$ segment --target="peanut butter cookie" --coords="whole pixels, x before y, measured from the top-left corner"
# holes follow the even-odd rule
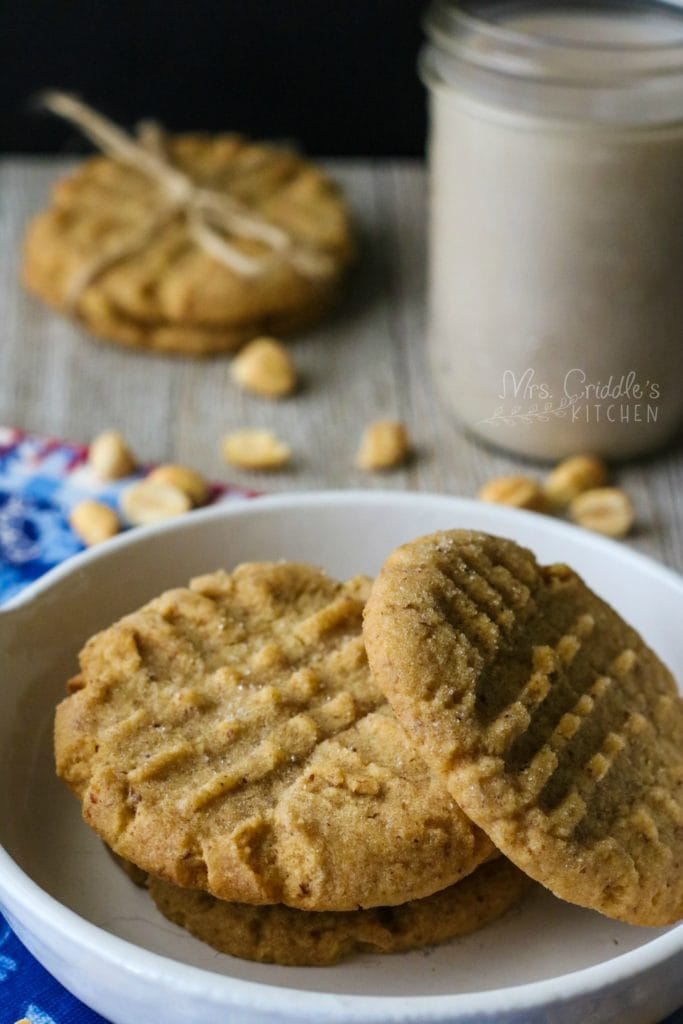
[[[329,966],[355,951],[387,954],[433,945],[476,931],[501,916],[521,899],[529,884],[528,878],[504,858],[500,857],[481,866],[460,882],[430,896],[398,906],[343,912],[308,912],[280,905],[259,907],[221,901],[202,891],[182,889],[150,876],[146,883],[157,907],[164,916],[217,950],[245,959],[291,966]]]
[[[241,137],[188,135],[164,139],[164,163],[196,188],[194,206],[178,199],[143,170],[113,157],[101,156],[89,160],[54,187],[51,207],[31,221],[25,239],[22,275],[26,286],[56,309],[75,316],[93,333],[129,346],[198,355],[232,349],[261,334],[294,331],[323,316],[333,300],[354,251],[349,218],[341,193],[325,174],[292,152],[247,141]],[[259,273],[243,272],[219,258],[223,237],[238,260],[264,263]],[[226,215],[233,226],[258,216],[260,230],[239,237],[222,225]],[[290,247],[299,254],[299,261],[287,258]],[[205,218],[198,228],[196,210]],[[211,244],[201,244],[209,231]],[[305,257],[314,268],[309,274]]]
[[[219,899],[256,904],[279,903],[310,910],[347,910],[400,903],[432,894],[467,875],[492,852],[492,845],[455,805],[442,780],[434,776],[403,732],[370,674],[361,633],[362,612],[370,583],[365,577],[338,584],[313,567],[286,563],[252,563],[194,580],[189,588],[169,591],[90,640],[80,655],[81,670],[56,713],[55,743],[58,772],[81,799],[84,818],[117,854],[179,886],[207,890]]]
[[[683,917],[683,707],[672,675],[636,632],[564,565],[539,566],[531,552],[508,540],[458,529],[428,536],[401,547],[389,557],[373,587],[366,611],[364,633],[371,669],[399,719],[423,755],[444,778],[454,799],[514,863],[562,898],[631,923],[660,926]]]

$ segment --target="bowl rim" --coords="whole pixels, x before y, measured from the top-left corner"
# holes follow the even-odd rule
[[[149,539],[167,533],[180,533],[194,529],[203,522],[222,518],[303,506],[337,506],[343,503],[355,505],[381,505],[387,502],[428,507],[439,504],[477,513],[481,518],[510,518],[511,522],[520,521],[543,521],[543,533],[560,537],[569,536],[588,549],[611,551],[648,574],[683,588],[683,575],[647,555],[628,547],[621,542],[545,514],[482,501],[474,498],[429,491],[396,491],[382,488],[369,490],[357,489],[335,489],[230,497],[217,503],[153,525],[125,530],[103,544],[80,551],[55,566],[0,605],[0,614],[30,603],[62,580],[94,562],[109,557],[122,548],[145,545]]]
[[[0,846],[0,902],[5,903],[10,917],[40,919],[43,929],[86,954],[96,953],[110,968],[164,985],[169,993],[208,995],[220,1006],[242,1007],[271,1013],[274,1020],[282,1016],[283,999],[289,1015],[299,1013],[328,1021],[361,1022],[397,1020],[443,1021],[454,1014],[492,1014],[504,1007],[508,1010],[528,1010],[594,993],[644,972],[683,952],[683,923],[641,946],[594,965],[542,980],[486,990],[435,995],[395,996],[332,993],[300,989],[223,975],[147,950],[88,921],[43,890]],[[99,547],[87,550],[61,563],[0,607],[0,617],[30,606],[46,592],[58,587],[64,580],[125,548],[136,546],[165,533],[183,533],[218,519],[306,507],[385,505],[388,501],[409,507],[443,505],[457,511],[475,511],[483,520],[538,521],[538,514],[500,506],[488,506],[472,499],[427,492],[410,492],[379,489],[287,493],[219,504],[146,529],[127,532]],[[683,577],[644,555],[568,523],[543,517],[543,531],[559,538],[570,536],[586,548],[607,552],[683,593]]]

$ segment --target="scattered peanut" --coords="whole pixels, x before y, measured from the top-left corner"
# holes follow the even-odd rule
[[[224,459],[233,466],[244,469],[262,471],[275,470],[285,465],[291,457],[291,449],[278,439],[274,433],[265,429],[244,429],[227,435],[222,440],[222,450]]]
[[[588,490],[601,487],[606,483],[608,474],[607,466],[601,459],[595,456],[586,454],[574,456],[559,463],[546,478],[543,489],[546,496],[550,502],[556,505],[567,505],[580,494]]]
[[[209,494],[209,489],[203,477],[192,468],[178,464],[161,464],[147,475],[146,480],[152,483],[167,484],[178,489],[187,495],[194,506],[202,505],[207,501]]]
[[[116,535],[119,531],[120,526],[118,518],[115,512],[110,506],[94,500],[86,499],[74,506],[69,516],[69,521],[72,528],[82,541],[89,547],[96,545]]]
[[[482,501],[510,506],[518,508],[540,511],[544,509],[545,505],[544,494],[539,484],[531,478],[512,475],[493,479],[484,485],[479,492],[479,497]]]
[[[378,420],[368,425],[363,434],[356,458],[356,465],[361,469],[370,471],[391,469],[404,463],[409,455],[410,445],[406,428],[400,421],[384,420]]]
[[[114,430],[107,430],[93,439],[89,447],[88,460],[93,471],[101,480],[114,480],[128,475],[135,469],[135,461],[121,434]]]
[[[234,382],[245,390],[269,398],[279,398],[290,394],[296,387],[296,373],[290,354],[280,342],[272,338],[262,337],[254,340],[244,347],[240,353],[233,360],[231,366],[231,375]]]
[[[180,515],[190,510],[192,503],[188,495],[178,488],[166,483],[153,482],[146,479],[130,485],[120,496],[120,507],[126,519],[133,525],[147,525]]]
[[[619,488],[599,488],[586,491],[574,498],[569,507],[570,518],[579,525],[604,535],[616,538],[625,536],[632,526],[634,519],[634,509],[629,497]]]

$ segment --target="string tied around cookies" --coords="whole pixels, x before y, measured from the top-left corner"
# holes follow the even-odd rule
[[[70,284],[67,300],[67,306],[74,310],[82,293],[91,283],[116,264],[139,253],[179,215],[184,216],[190,236],[196,245],[213,258],[242,277],[256,277],[265,273],[272,264],[273,255],[289,263],[305,277],[317,278],[329,276],[334,270],[333,262],[326,253],[298,241],[284,228],[230,195],[197,185],[189,176],[172,163],[163,143],[163,131],[155,122],[142,122],[136,137],[131,135],[88,105],[75,97],[59,91],[47,91],[39,97],[40,105],[72,123],[106,155],[137,170],[158,188],[160,201],[134,235],[111,245],[81,267]],[[269,251],[263,255],[253,255],[242,250],[233,240],[246,240],[259,243]]]

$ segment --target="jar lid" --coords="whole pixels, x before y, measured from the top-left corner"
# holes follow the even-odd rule
[[[604,124],[659,125],[683,121],[683,3],[670,0],[507,0],[434,0],[424,21],[429,42],[421,56],[421,74],[431,88],[459,89],[461,93],[517,112]]]
[[[683,69],[683,5],[666,0],[563,0],[559,4],[548,0],[510,0],[506,3],[499,0],[434,0],[425,20],[425,29],[432,42],[445,52],[499,72],[556,80],[600,81],[644,75],[679,74]]]

